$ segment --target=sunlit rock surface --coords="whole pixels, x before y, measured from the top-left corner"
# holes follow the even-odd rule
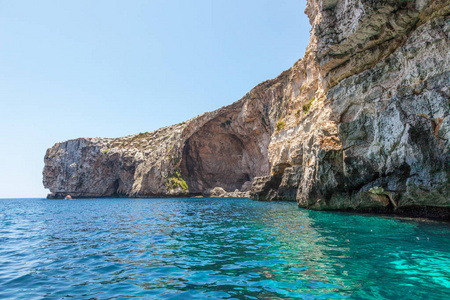
[[[235,103],[184,122],[152,132],[114,139],[79,139],[57,144],[48,150],[45,159],[44,184],[57,198],[69,194],[79,197],[131,196],[135,197],[201,195],[211,196],[248,196],[261,200],[294,200],[302,207],[318,209],[368,209],[399,210],[411,208],[450,208],[450,146],[450,51],[450,2],[442,0],[395,1],[349,0],[309,0],[306,10],[312,26],[310,42],[303,58],[275,79],[261,83]],[[368,191],[384,191],[378,195]]]

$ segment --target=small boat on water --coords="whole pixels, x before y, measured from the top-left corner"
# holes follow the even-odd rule
[[[68,194],[65,198],[65,200],[73,200],[71,196],[69,195]]]

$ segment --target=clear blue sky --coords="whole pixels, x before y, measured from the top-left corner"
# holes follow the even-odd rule
[[[0,0],[0,197],[44,197],[47,193],[42,184],[43,159],[46,149],[58,142],[79,137],[117,137],[152,130],[186,120],[206,111],[211,111],[240,99],[243,95],[260,82],[275,77],[303,56],[309,39],[310,25],[304,12],[306,0],[145,0],[122,1],[98,0],[47,1],[43,0]]]

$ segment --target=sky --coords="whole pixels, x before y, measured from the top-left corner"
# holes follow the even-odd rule
[[[184,121],[205,112],[214,110],[238,100],[260,82],[276,77],[303,56],[309,40],[310,25],[304,11],[307,0],[145,0],[116,1],[112,0],[68,0],[64,1],[28,0],[0,0],[0,198],[45,197],[49,191],[43,188],[42,178],[45,150],[56,143],[79,137],[118,137],[152,130]]]

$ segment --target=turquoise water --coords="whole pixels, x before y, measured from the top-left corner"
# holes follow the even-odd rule
[[[328,212],[318,212],[299,209],[292,202],[258,202],[245,199],[86,199],[73,201],[36,199],[0,199],[0,299],[121,299],[126,298],[161,299],[438,299],[450,299],[450,225],[445,223],[414,221]]]

